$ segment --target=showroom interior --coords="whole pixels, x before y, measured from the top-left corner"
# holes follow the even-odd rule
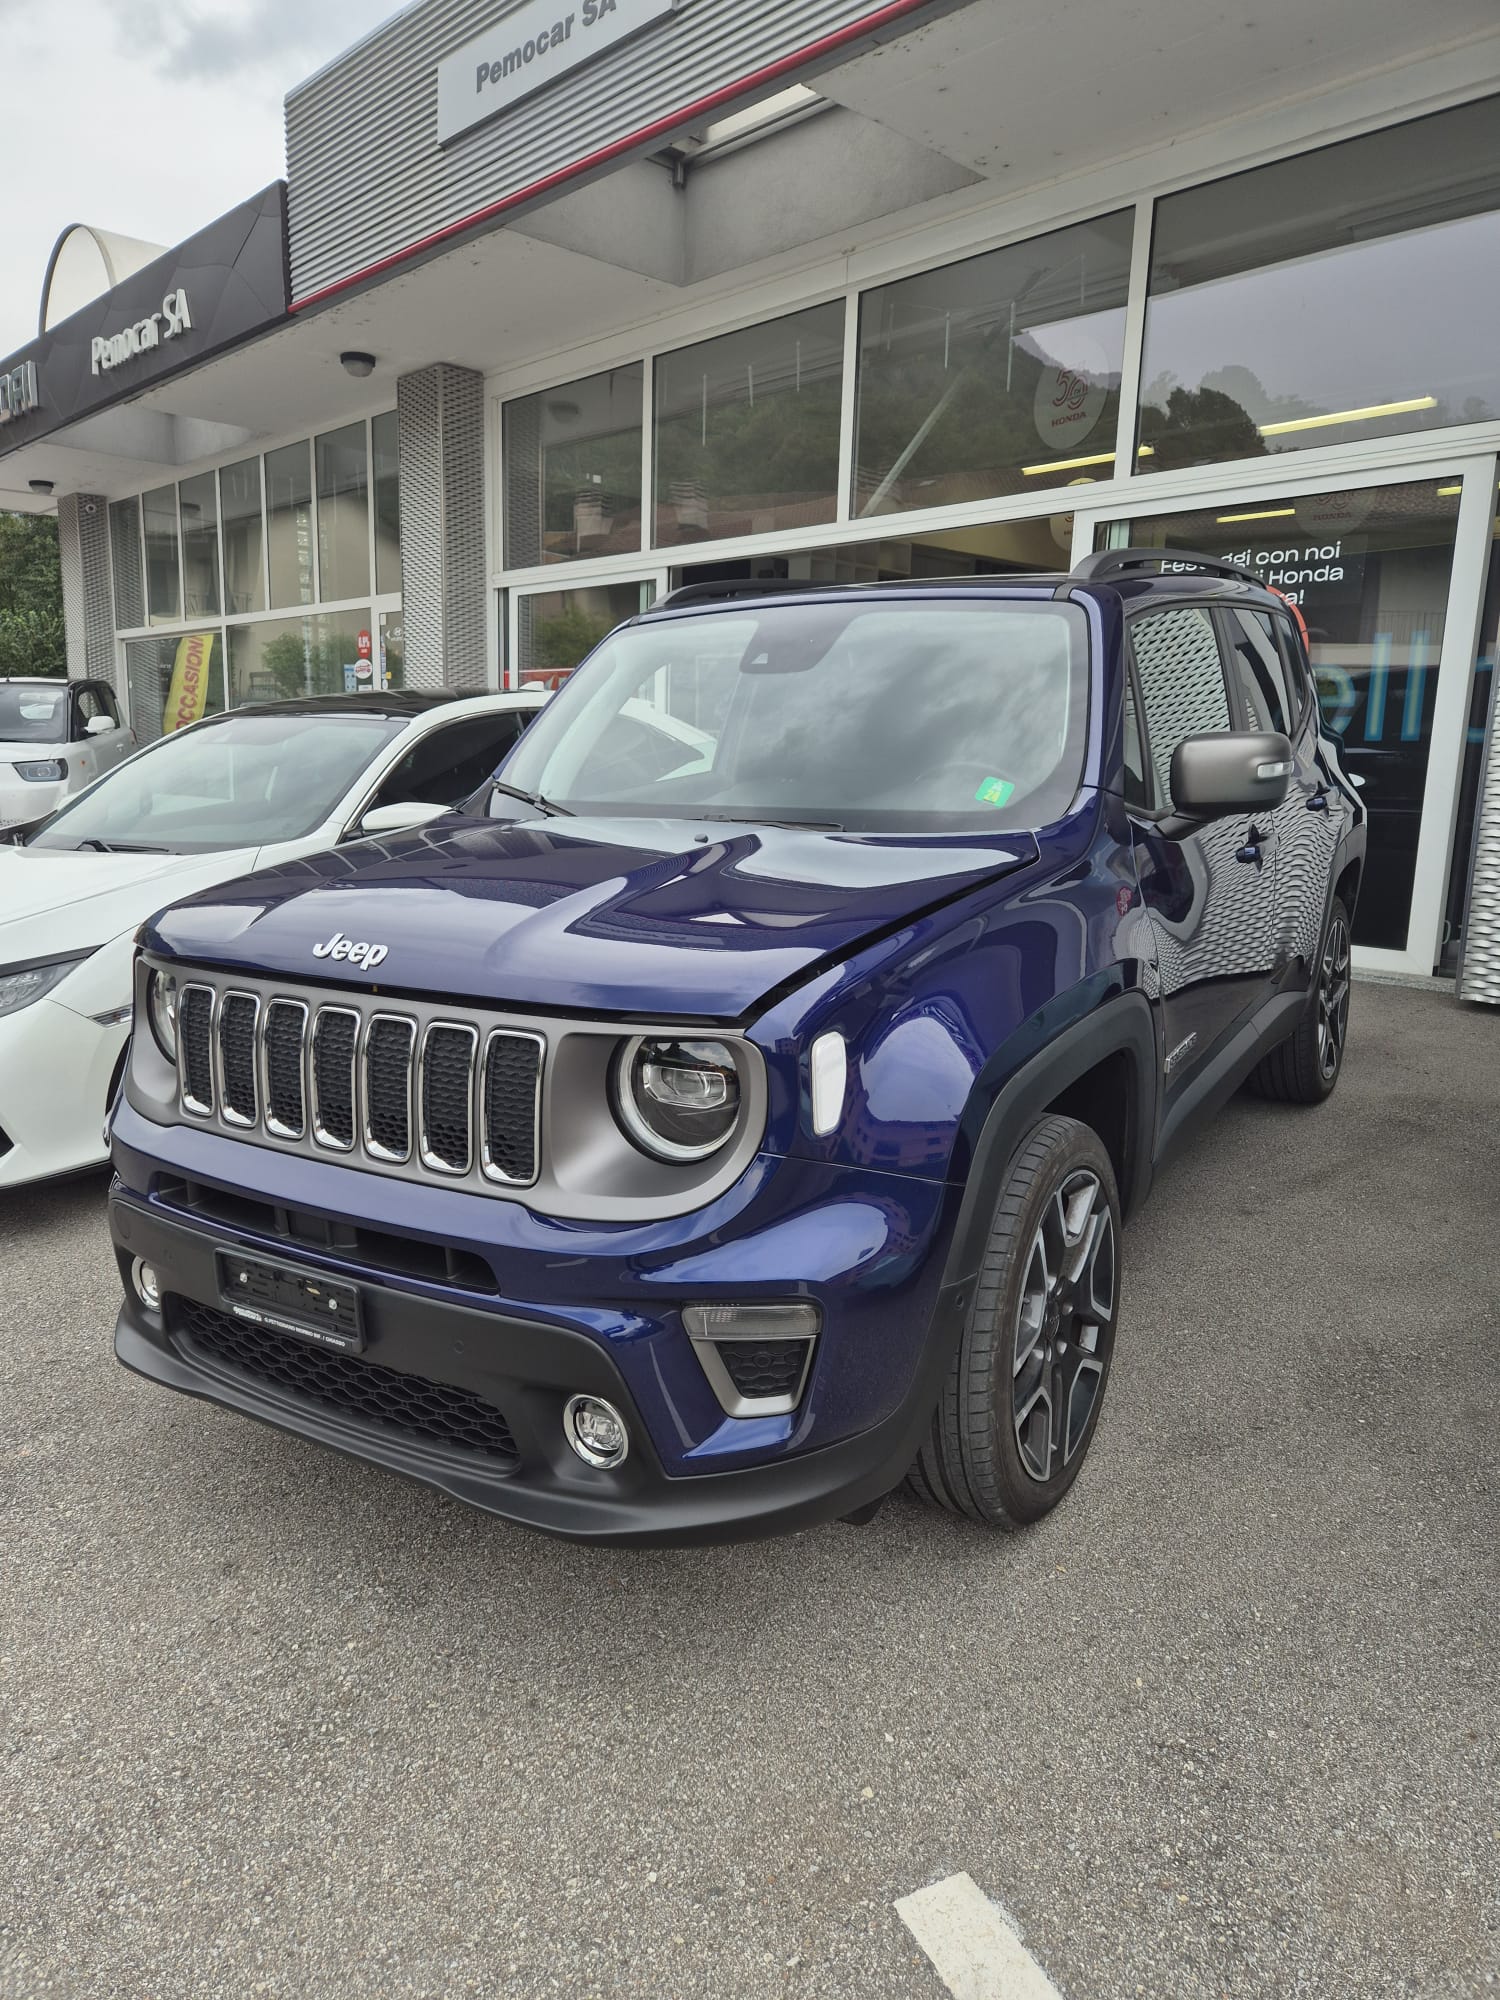
[[[59,512],[72,672],[112,678],[142,739],[159,734],[179,647],[209,642],[208,709],[307,691],[559,680],[609,628],[680,582],[786,577],[850,582],[1063,569],[1089,549],[1137,544],[1232,557],[1291,596],[1305,621],[1326,722],[1340,733],[1372,818],[1356,945],[1364,971],[1458,976],[1461,997],[1500,1002],[1500,760],[1486,760],[1500,622],[1500,38],[1487,7],[1445,0],[1416,19],[1385,0],[1305,29],[1292,68],[1274,31],[1302,18],[1282,0],[1257,3],[1254,54],[1224,26],[1187,37],[1165,3],[1148,51],[1138,24],[1108,23],[1060,77],[1043,7],[746,3],[730,33],[714,0],[634,7],[628,36],[468,103],[466,77],[526,34],[537,8],[419,0],[287,97],[287,178],[174,250],[107,239],[94,267],[74,247],[44,287],[38,341],[0,366],[0,505]],[[92,348],[185,293],[193,325],[97,371]],[[361,149],[336,143],[351,100],[368,112]]]

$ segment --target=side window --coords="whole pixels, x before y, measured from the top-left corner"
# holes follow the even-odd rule
[[[97,696],[91,686],[85,685],[76,690],[74,701],[74,715],[71,733],[73,740],[81,740],[87,735],[87,723],[102,712]]]
[[[100,706],[100,712],[108,715],[112,722],[118,727],[120,723],[120,714],[117,702],[112,690],[102,683],[95,686],[95,690]]]
[[[1149,809],[1151,802],[1151,789],[1133,675],[1127,673],[1123,701],[1123,796],[1127,804]]]
[[[1290,619],[1278,615],[1272,621],[1283,663],[1290,695],[1293,722],[1299,720],[1313,691],[1310,663],[1302,640]]]
[[[1214,621],[1207,609],[1183,607],[1142,614],[1131,622],[1130,634],[1144,708],[1157,803],[1171,807],[1170,764],[1176,745],[1188,736],[1230,729],[1231,723],[1220,646]]]
[[[468,718],[434,729],[405,753],[378,789],[373,806],[415,802],[454,805],[471,795],[492,773],[514,743],[532,712],[521,710]]]
[[[1243,712],[1242,727],[1251,730],[1276,730],[1290,735],[1299,706],[1288,692],[1285,666],[1268,613],[1235,609],[1227,612],[1227,625],[1230,636],[1236,695]]]

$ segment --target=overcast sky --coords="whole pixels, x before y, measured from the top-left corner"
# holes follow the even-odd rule
[[[35,337],[42,279],[53,243],[65,225],[81,221],[165,245],[172,245],[285,172],[282,100],[287,90],[396,10],[397,0],[84,0],[0,0],[0,151],[7,181],[6,222],[0,234],[0,357]]]

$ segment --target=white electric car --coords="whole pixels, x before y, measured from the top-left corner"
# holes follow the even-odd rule
[[[423,823],[469,796],[491,774],[548,694],[540,688],[471,697],[408,692],[315,698],[235,709],[174,733],[142,749],[42,822],[0,845],[0,1189],[101,1163],[107,1155],[101,1131],[130,1030],[133,938],[140,923],[167,903],[239,875],[324,850],[344,840],[387,834]]]
[[[130,755],[136,744],[135,733],[122,722],[113,690],[101,681],[35,677],[0,677],[0,826],[30,823],[50,813]]]

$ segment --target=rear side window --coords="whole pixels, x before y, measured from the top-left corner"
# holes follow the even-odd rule
[[[1219,638],[1210,612],[1197,606],[1172,608],[1140,615],[1130,623],[1130,640],[1142,696],[1157,803],[1171,807],[1170,766],[1175,747],[1188,736],[1230,730],[1231,722]]]
[[[469,797],[493,772],[515,742],[532,711],[517,710],[459,720],[433,730],[407,751],[380,787],[373,805],[417,802],[452,806]]]
[[[1232,609],[1226,613],[1234,674],[1235,692],[1243,713],[1243,729],[1290,733],[1300,706],[1288,689],[1286,664],[1278,646],[1271,616],[1263,612]]]
[[[1287,678],[1293,723],[1299,720],[1313,692],[1310,664],[1304,644],[1291,619],[1277,615],[1272,621]]]

